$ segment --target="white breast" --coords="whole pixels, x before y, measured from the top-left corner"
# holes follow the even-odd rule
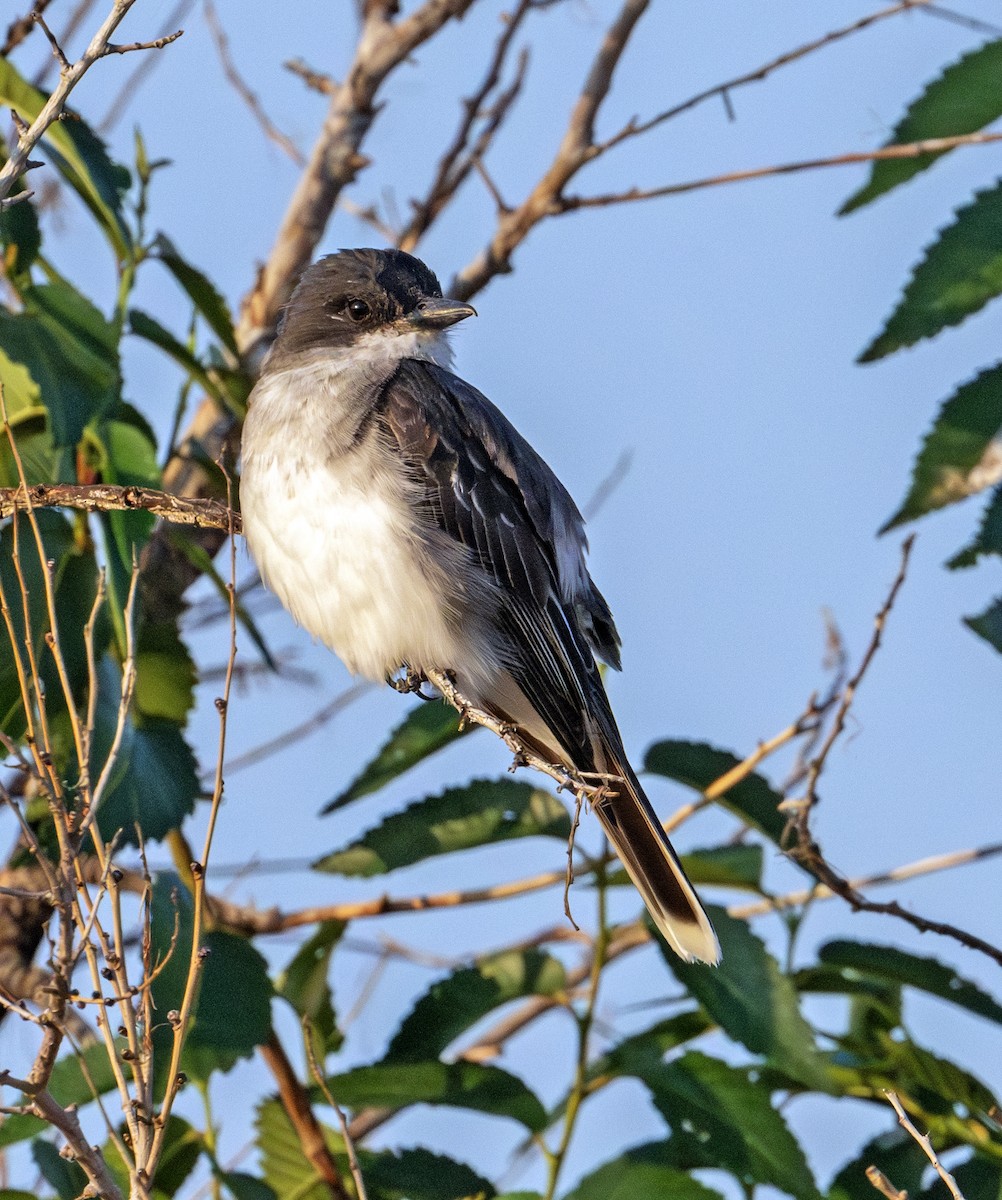
[[[312,401],[324,393],[310,390],[311,402],[289,405],[289,380],[259,384],[244,432],[244,466],[240,490],[245,536],[265,582],[302,627],[333,649],[352,671],[380,681],[403,664],[456,669],[468,664],[472,654],[471,619],[453,571],[437,568],[417,522],[406,479],[390,455],[372,443],[339,453],[333,451]]]

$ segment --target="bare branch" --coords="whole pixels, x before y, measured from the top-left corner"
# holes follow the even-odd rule
[[[265,111],[257,94],[252,90],[238,70],[231,54],[229,40],[212,0],[202,0],[205,18],[221,64],[225,77],[246,105],[266,136],[275,143],[300,167],[305,166],[306,158],[297,145],[272,122]]]
[[[49,37],[60,57],[61,67],[59,81],[30,127],[17,138],[7,161],[0,169],[0,203],[8,195],[24,171],[32,150],[51,125],[64,110],[69,95],[89,68],[107,53],[111,36],[136,0],[114,0],[111,11],[95,34],[81,57],[70,65],[50,33]],[[48,33],[43,21],[39,20],[43,28]]]
[[[334,1200],[352,1200],[324,1137],[323,1130],[313,1111],[308,1091],[299,1080],[291,1063],[276,1035],[272,1033],[270,1040],[260,1047],[261,1056],[275,1079],[281,1104],[294,1129],[304,1154],[330,1192]]]
[[[113,128],[124,114],[128,106],[135,98],[141,86],[156,68],[161,58],[155,55],[143,56],[135,68],[125,79],[105,114],[97,126],[99,132],[106,134]],[[194,4],[194,0],[179,0],[160,26],[158,36],[167,36],[170,30],[176,27],[186,19]]]
[[[302,58],[298,58],[284,63],[285,68],[302,79],[310,89],[327,96],[333,95],[338,86],[338,82],[329,75],[319,72],[312,68]]]
[[[174,32],[149,41],[124,44],[108,43],[103,50],[103,56],[109,56],[115,54],[119,55],[147,49],[161,49],[183,37],[184,29],[179,29]]]
[[[232,527],[236,533],[241,531],[240,515],[229,511],[226,505],[214,500],[194,498],[190,499],[151,489],[132,486],[122,487],[104,484],[84,485],[57,484],[53,485],[36,484],[25,488],[0,488],[0,519],[34,508],[67,507],[89,512],[141,510],[150,512],[172,523],[227,531]]]
[[[367,1193],[355,1148],[344,1112],[334,1099],[317,1061],[312,1036],[312,1028],[308,1017],[303,1017],[303,1025],[306,1051],[310,1072],[328,1103],[334,1110],[338,1118],[342,1133],[357,1194],[357,1200],[368,1200]]]
[[[642,135],[711,99],[719,97],[728,104],[732,92],[746,85],[764,80],[777,70],[861,31],[885,19],[905,12],[929,7],[931,0],[902,0],[784,53],[755,69],[698,93],[644,121],[633,120],[598,147],[603,152],[630,138]]]
[[[670,197],[712,187],[811,170],[891,159],[915,158],[928,154],[939,154],[959,147],[991,144],[1002,141],[1002,133],[976,132],[956,136],[925,139],[917,142],[885,146],[873,151],[845,153],[838,155],[727,173],[649,189],[634,187],[621,192],[589,196],[564,196],[554,200],[554,211],[565,212]]]

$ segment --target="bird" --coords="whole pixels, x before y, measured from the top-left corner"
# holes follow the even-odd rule
[[[403,672],[419,680],[426,671],[446,673],[469,703],[517,730],[522,743],[549,763],[580,773],[613,777],[593,798],[592,808],[666,942],[683,960],[716,964],[721,954],[713,927],[626,755],[597,663],[620,669],[620,640],[609,606],[587,570],[584,519],[569,493],[544,460],[488,398],[454,372],[448,330],[477,313],[468,302],[444,297],[437,277],[422,261],[400,249],[347,249],[320,258],[305,270],[283,311],[277,333],[250,398],[242,438],[240,497],[244,536],[263,580],[301,626],[335,652],[351,672],[382,683]]]

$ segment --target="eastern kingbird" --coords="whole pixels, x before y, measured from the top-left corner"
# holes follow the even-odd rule
[[[361,249],[325,256],[302,274],[253,392],[243,433],[241,496],[244,533],[265,582],[303,627],[335,651],[351,671],[382,682],[401,670],[452,672],[458,690],[476,706],[517,727],[524,742],[548,761],[583,772],[618,776],[594,810],[666,941],[685,960],[719,961],[719,944],[703,908],[628,762],[595,659],[619,669],[619,639],[609,607],[588,573],[583,517],[552,470],[487,398],[452,372],[446,329],[476,312],[468,303],[444,298],[438,280],[423,263],[402,251]]]

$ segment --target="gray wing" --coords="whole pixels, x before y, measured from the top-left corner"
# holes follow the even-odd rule
[[[608,606],[589,575],[584,560],[587,545],[581,513],[550,468],[489,400],[454,374],[425,361],[405,360],[384,387],[378,413],[421,487],[424,505],[437,526],[463,545],[498,586],[501,600],[497,622],[509,671],[580,770],[594,769],[589,717],[596,721],[608,740],[618,746],[619,739],[593,654],[619,668],[619,638]]]

